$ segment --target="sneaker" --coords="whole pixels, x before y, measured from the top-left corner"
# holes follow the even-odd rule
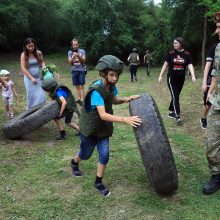
[[[177,116],[176,119],[176,124],[179,125],[182,123],[182,120],[180,116]]]
[[[94,185],[95,189],[99,191],[103,196],[107,197],[111,194],[109,190],[101,183],[95,183]]]
[[[76,103],[80,104],[81,102],[81,100],[79,98],[76,102]]]
[[[207,125],[207,119],[205,118],[201,118],[200,120],[200,124],[202,129],[206,129]]]
[[[83,102],[84,101],[78,100],[75,102],[80,105],[78,106],[82,106]]]
[[[77,132],[76,134],[75,132],[75,136],[80,136],[80,132]]]
[[[220,174],[216,175],[212,175],[212,176],[208,183],[205,184],[202,191],[203,191],[204,194],[210,194],[216,192],[220,187]]]
[[[63,134],[59,133],[56,138],[56,140],[62,140],[66,138],[67,137],[67,133],[66,132]]]
[[[169,118],[176,119],[176,116],[174,112],[170,112],[168,115]]]
[[[79,170],[79,166],[77,162],[76,164],[75,162],[72,158],[71,162],[72,174],[77,177],[78,177],[82,176],[82,172]]]
[[[135,79],[136,83],[138,81],[136,76]]]

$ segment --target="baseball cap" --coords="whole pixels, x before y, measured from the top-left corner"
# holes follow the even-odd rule
[[[0,71],[0,76],[3,76],[11,74],[10,73],[10,72],[4,69]]]

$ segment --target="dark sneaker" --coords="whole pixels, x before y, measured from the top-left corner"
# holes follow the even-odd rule
[[[82,176],[82,172],[79,170],[79,166],[77,162],[76,164],[75,162],[72,158],[71,162],[72,174],[77,177],[78,177]]]
[[[67,133],[66,132],[63,134],[59,133],[56,138],[56,140],[62,140],[66,138],[67,137]]]
[[[94,185],[95,189],[99,191],[102,195],[106,197],[110,195],[111,194],[109,190],[101,183],[95,183]]]
[[[200,124],[202,129],[206,129],[207,125],[207,119],[203,118],[200,119]]]
[[[212,175],[212,176],[208,183],[204,185],[203,189],[203,193],[206,194],[210,194],[216,192],[220,187],[220,174],[216,175]]]
[[[76,134],[75,132],[75,136],[80,136],[80,132],[77,132]]]
[[[83,103],[83,101],[79,100],[78,100],[75,102],[80,105],[81,107]]]
[[[135,79],[136,83],[138,81],[136,76]]]
[[[176,119],[176,116],[174,112],[170,112],[168,115],[169,118]]]
[[[79,100],[76,101],[76,103],[80,104],[81,102],[80,98]]]
[[[176,119],[176,124],[179,125],[182,123],[182,120],[180,116],[177,116]]]

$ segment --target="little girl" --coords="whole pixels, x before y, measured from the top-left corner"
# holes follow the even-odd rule
[[[2,75],[3,77],[6,82],[8,86],[8,88],[2,85],[2,91],[3,103],[4,101],[6,111],[8,118],[12,119],[14,116],[13,99],[13,95],[17,96],[16,90],[15,90],[13,81],[10,78],[10,72],[6,70],[1,70],[0,73],[1,77]]]

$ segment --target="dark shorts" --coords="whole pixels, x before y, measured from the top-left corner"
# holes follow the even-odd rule
[[[65,118],[65,122],[66,124],[70,124],[72,120],[73,114],[73,112],[70,112],[64,111],[62,115],[59,117],[56,118],[58,119],[66,117]]]
[[[207,87],[206,93],[205,91],[204,94],[203,98],[204,104],[205,105],[203,106],[208,107],[206,106],[211,107],[211,103],[208,101],[207,103],[206,101],[208,93],[210,87]]]
[[[72,70],[72,81],[73,85],[84,85],[85,83],[85,71],[76,71]]]

